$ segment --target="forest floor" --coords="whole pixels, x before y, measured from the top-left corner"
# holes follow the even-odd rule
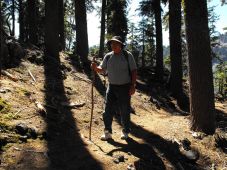
[[[107,141],[101,141],[100,138],[103,132],[103,128],[102,113],[104,105],[104,99],[105,89],[102,76],[96,76],[94,92],[94,109],[91,139],[89,141],[89,134],[91,107],[91,89],[92,83],[91,71],[82,68],[79,60],[62,53],[59,60],[50,57],[49,61],[43,62],[32,61],[30,57],[44,54],[36,50],[27,50],[27,57],[16,67],[5,70],[4,74],[1,78],[0,87],[0,144],[1,148],[0,163],[0,169],[36,170],[34,169],[73,170],[147,170],[178,169],[182,170],[191,169],[227,169],[227,164],[226,145],[221,142],[221,137],[226,139],[227,123],[227,101],[217,102],[215,104],[217,115],[217,129],[215,135],[209,136],[199,133],[194,133],[190,131],[190,115],[186,112],[177,107],[175,99],[171,97],[166,89],[161,84],[151,82],[149,87],[146,83],[146,77],[138,76],[137,87],[136,93],[132,98],[132,103],[135,113],[131,114],[132,128],[129,140],[120,140],[121,130],[119,115],[116,115],[113,124],[113,140]],[[187,152],[186,145],[197,155],[195,159],[190,159],[186,156]]]

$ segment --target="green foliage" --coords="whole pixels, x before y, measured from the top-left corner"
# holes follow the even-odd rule
[[[227,33],[227,32],[227,27],[224,27],[223,30],[226,31],[225,33]]]
[[[208,13],[209,29],[210,33],[211,45],[212,47],[216,46],[216,44],[218,37],[218,32],[216,30],[216,23],[219,18],[220,17],[216,15],[214,11],[215,11],[216,6],[212,6],[208,8]]]
[[[172,67],[169,65],[171,64],[170,60],[170,56],[166,56],[165,58],[164,56],[164,63],[167,68],[168,68]]]
[[[5,100],[0,97],[0,114],[6,114],[10,112],[11,106],[10,104],[5,101]]]
[[[138,64],[139,51],[140,47],[139,40],[139,32],[134,23],[130,23],[129,26],[129,33],[127,38],[128,40],[128,44],[127,48],[133,55],[136,60],[137,64]]]
[[[91,11],[95,10],[95,7],[93,3],[97,2],[99,0],[86,0],[86,5],[88,13],[89,12],[93,12]]]
[[[225,0],[219,0],[221,1],[221,5],[227,5],[227,1]]]
[[[127,1],[125,0],[118,0],[112,1],[108,0],[107,3],[107,34],[112,36],[115,35],[120,35],[123,39],[125,42],[128,32],[127,20],[126,16],[127,12],[126,11],[127,5]]]
[[[1,121],[0,122],[0,128],[2,131],[3,132],[11,131],[15,128],[9,125],[9,124],[4,121],[5,122]]]
[[[75,1],[71,0],[66,0],[64,4],[65,10],[65,27],[65,31],[66,49],[68,51],[75,51],[76,39],[76,31],[75,12]],[[86,10],[89,12],[91,12],[95,10],[95,8],[94,3],[98,1],[99,0],[86,0]]]
[[[167,0],[154,0],[150,1],[144,0],[139,3],[140,4],[140,8],[139,6],[141,13],[141,15],[144,16],[150,16],[154,14],[156,10],[157,10],[161,9],[158,7],[160,7],[160,3],[163,3],[165,5],[167,2]]]
[[[225,98],[227,97],[226,94],[227,96],[227,61],[223,62],[222,60],[216,67],[215,71],[214,72],[214,81],[215,79],[214,84],[216,89],[218,90],[217,93],[221,95]]]
[[[140,4],[139,8],[141,12],[139,13],[143,16],[149,16],[153,14],[154,12],[154,6],[152,2],[153,1],[141,1]]]
[[[6,120],[12,120],[15,119],[13,120],[20,118],[20,116],[18,115],[13,114],[15,113],[7,113],[9,114],[4,114],[2,118]]]
[[[149,17],[148,16],[144,16],[138,24],[139,25],[130,24],[129,34],[128,39],[130,42],[130,44],[128,46],[129,50],[133,51],[131,52],[133,53],[138,65],[138,67],[149,66],[154,66],[155,60],[155,35],[154,20],[153,15]],[[140,56],[138,55],[141,54]]]
[[[65,22],[65,33],[66,45],[66,49],[67,51],[71,51],[73,47],[73,44],[75,40],[76,35],[75,32],[75,26],[76,28],[75,21],[75,14],[74,5],[74,1],[70,0],[67,0],[64,5],[65,7],[65,17],[64,15],[65,19],[64,18]]]
[[[89,52],[90,50],[90,55],[93,56],[98,56],[99,51],[99,47],[97,46],[92,46],[94,47],[90,47]]]
[[[3,29],[5,33],[10,34],[11,30],[11,25],[10,23],[12,19],[11,11],[12,1],[4,1],[2,2],[1,3],[1,7],[2,23]]]

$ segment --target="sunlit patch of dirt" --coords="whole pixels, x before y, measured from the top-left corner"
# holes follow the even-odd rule
[[[1,76],[1,85],[0,90],[1,98],[12,106],[9,111],[0,115],[0,122],[8,123],[11,128],[5,132],[2,124],[0,131],[8,137],[0,138],[1,150],[0,161],[1,159],[0,169],[21,169],[25,170],[38,169],[101,169],[105,170],[134,169],[144,170],[149,169],[205,169],[214,168],[219,169],[226,168],[226,154],[220,148],[216,147],[214,136],[205,136],[201,139],[194,138],[189,128],[190,121],[188,115],[183,116],[177,111],[168,112],[166,108],[157,108],[155,104],[150,101],[150,96],[138,90],[132,98],[132,105],[135,110],[135,114],[131,114],[132,125],[132,129],[129,140],[125,141],[120,139],[121,129],[118,116],[114,117],[113,128],[113,140],[104,142],[100,140],[103,130],[102,114],[104,105],[104,90],[97,85],[94,91],[94,112],[91,132],[91,142],[89,139],[89,134],[91,107],[91,85],[92,79],[88,73],[76,71],[69,56],[61,53],[61,66],[59,66],[62,75],[59,79],[50,78],[44,65],[36,65],[24,60],[19,67],[6,70],[16,78],[16,81],[6,76]],[[16,142],[9,142],[10,135],[16,135],[15,126],[19,123],[24,123],[27,127],[36,129],[37,137],[32,139],[28,135],[25,142],[22,138]],[[195,149],[200,155],[196,162],[192,162],[186,159],[184,155],[180,152],[180,145],[175,141],[181,141],[187,138],[191,143],[191,148]],[[226,120],[227,102],[222,103],[216,103],[216,109],[219,110],[219,117],[217,133],[226,133]],[[37,106],[37,102],[41,104],[45,109],[42,113]],[[96,81],[102,82],[103,76],[97,76]],[[60,85],[63,86],[63,90],[56,90]],[[31,74],[36,78],[32,78]]]

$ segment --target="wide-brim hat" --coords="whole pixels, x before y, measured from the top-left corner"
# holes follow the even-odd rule
[[[111,45],[109,44],[113,41],[120,43],[123,47],[125,44],[123,42],[121,37],[119,36],[114,36],[109,40],[108,39],[107,44]]]

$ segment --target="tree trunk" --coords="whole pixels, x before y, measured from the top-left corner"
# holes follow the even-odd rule
[[[144,31],[145,33],[144,27],[143,25],[143,38],[142,42],[143,40],[142,45],[142,51],[141,64],[142,69],[144,69],[145,65],[145,35]]]
[[[12,36],[15,36],[15,0],[12,0]]]
[[[36,45],[38,43],[38,39],[37,18],[36,6],[37,4],[36,0],[30,1],[32,0],[28,0],[27,2],[28,10],[28,32],[29,36],[28,41],[31,43]]]
[[[81,1],[75,0],[75,10],[76,28],[76,52],[81,58],[85,66],[88,60],[88,42],[87,25],[86,7],[86,5],[85,0],[79,0]]]
[[[105,20],[106,22],[105,18],[106,4],[106,0],[102,0],[102,6],[101,21],[101,25],[100,40],[99,54],[99,58],[103,58],[104,53],[104,49],[105,35],[105,24],[106,24]]]
[[[215,131],[215,118],[214,101],[214,97],[213,76],[212,72],[211,53],[210,40],[208,24],[207,0],[196,1],[198,0],[184,0],[185,13],[186,31],[186,35],[188,50],[189,66],[190,100],[191,124],[191,129],[195,131],[201,131],[207,134],[213,134]]]
[[[110,34],[111,36],[111,31],[112,33],[111,29],[112,29],[109,23],[112,21],[110,21],[111,17],[111,9],[110,8],[111,4],[111,0],[107,0],[107,4],[106,17],[107,15],[106,22],[106,29],[108,37]]]
[[[223,95],[224,94],[223,91],[223,84],[224,86],[223,78],[221,78],[220,81],[220,94]]]
[[[65,12],[64,7],[64,3],[63,1],[65,0],[59,0],[59,34],[60,38],[59,36],[60,40],[59,39],[60,43],[60,48],[61,50],[65,50],[65,35],[64,20],[64,10]]]
[[[175,97],[179,100],[181,100],[182,92],[183,94],[182,85],[182,74],[183,76],[182,69],[182,61],[181,42],[181,0],[175,0],[173,1],[169,1],[169,29],[170,49],[170,53],[171,71],[170,75],[171,73],[170,85],[171,91],[174,97]]]
[[[151,26],[152,34],[149,38],[150,46],[150,66],[153,67],[154,67],[155,55],[156,57],[155,50],[155,34],[154,30],[155,32],[154,26],[155,28],[155,21],[153,16],[151,23]]]
[[[25,28],[24,19],[24,10],[23,1],[21,0],[19,0],[19,40],[22,44],[25,40],[24,33],[25,33],[24,26]]]
[[[49,55],[57,58],[59,55],[59,33],[57,27],[58,29],[58,4],[56,0],[46,0],[45,3],[45,53],[47,56]]]
[[[3,57],[2,53],[3,55],[2,50],[3,52],[2,47],[3,47],[2,40],[2,23],[3,25],[2,20],[2,4],[1,0],[0,1],[0,80],[1,78],[2,63],[2,55]]]
[[[162,81],[163,79],[163,50],[162,33],[162,24],[161,13],[161,9],[160,0],[159,0],[155,3],[157,3],[155,9],[155,18],[156,34],[156,76],[158,81]]]

